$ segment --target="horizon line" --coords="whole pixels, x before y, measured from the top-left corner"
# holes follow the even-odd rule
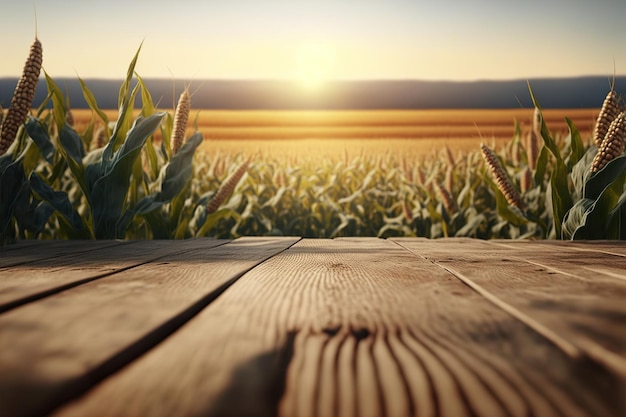
[[[553,76],[514,77],[510,78],[480,78],[472,79],[432,78],[331,78],[324,81],[324,83],[367,82],[443,82],[457,83],[500,82],[516,82],[534,80],[566,80],[596,78],[607,78],[608,80],[626,77],[626,74],[600,74]],[[216,77],[196,78],[155,76],[149,77],[142,76],[143,80],[164,81],[190,81],[219,82],[278,82],[299,83],[302,81],[297,78],[263,78],[245,77],[230,78]],[[70,79],[76,80],[80,79],[85,80],[117,81],[126,79],[123,77],[90,76],[90,77],[68,76],[49,77],[54,80],[61,79],[65,80]],[[0,79],[9,80],[19,79],[21,76],[0,76]],[[45,80],[45,76],[43,75],[38,78]]]

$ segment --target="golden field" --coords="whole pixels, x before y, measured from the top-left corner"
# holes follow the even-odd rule
[[[265,151],[275,154],[299,154],[342,153],[346,150],[371,153],[394,151],[411,154],[427,154],[441,149],[446,145],[456,150],[476,149],[481,142],[502,143],[510,140],[514,134],[516,120],[524,134],[530,130],[533,109],[391,110],[337,111],[294,111],[202,110],[192,109],[189,126],[189,134],[194,130],[194,120],[206,139],[204,150],[232,153],[244,150],[248,152]],[[571,119],[580,131],[584,139],[589,138],[599,109],[548,109],[543,111],[548,128],[556,135],[566,135],[568,131],[565,117]],[[77,131],[92,118],[91,110],[73,110]],[[118,110],[106,110],[109,119],[114,121]]]

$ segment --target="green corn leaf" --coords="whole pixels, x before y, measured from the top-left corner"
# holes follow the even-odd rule
[[[144,82],[142,78],[135,71],[135,75],[138,81],[138,83],[141,89],[142,109],[141,115],[146,118],[156,112],[155,107],[151,95]]]
[[[22,163],[25,173],[31,172],[37,169],[41,163],[41,152],[38,146],[32,141],[27,141],[26,147],[22,153],[19,158],[22,159]]]
[[[622,206],[618,206],[624,189],[624,183],[626,179],[626,169],[610,184],[604,189],[596,200],[585,199],[593,202],[586,211],[583,220],[573,235],[571,239],[620,239],[620,229],[611,226],[616,226],[611,224],[611,213],[616,213],[616,210],[620,210]]]
[[[230,219],[235,219],[233,220],[238,221],[242,218],[238,213],[228,208],[222,208],[211,214],[207,216],[204,222],[201,226],[196,233],[196,237],[209,236],[210,231],[220,222],[224,222]]]
[[[544,186],[544,179],[546,171],[548,164],[548,156],[549,151],[544,145],[541,150],[536,163],[536,167],[534,177],[535,184],[539,185],[543,190]]]
[[[574,236],[579,228],[585,224],[589,211],[594,205],[595,201],[590,199],[580,198],[566,214],[562,223],[561,233],[561,238],[571,240]]]
[[[86,154],[83,142],[82,140],[75,130],[67,124],[65,124],[59,133],[59,140],[61,145],[68,156],[78,164],[82,164],[83,159]]]
[[[570,119],[566,117],[565,120],[568,125],[570,133],[570,145],[571,151],[569,161],[570,166],[574,166],[585,154],[585,147],[578,129],[576,127]]]
[[[62,91],[56,84],[50,76],[44,71],[48,92],[53,104],[53,111],[58,130],[60,131],[66,122],[66,117],[65,100]]]
[[[166,113],[163,123],[161,127],[161,138],[162,136],[161,151],[162,155],[165,160],[169,160],[171,157],[171,136],[173,128],[173,118],[170,113]]]
[[[49,219],[55,210],[47,201],[40,201],[35,206],[30,208],[28,211],[21,216],[16,212],[16,218],[20,227],[24,230],[27,230],[33,233],[33,237],[37,238],[43,230]]]
[[[62,191],[56,191],[43,181],[37,173],[33,172],[29,178],[29,182],[31,189],[37,198],[40,200],[46,201],[56,212],[60,214],[63,218],[71,227],[75,231],[79,233],[84,231],[84,226],[80,216],[72,206],[67,194]]]
[[[541,108],[538,103],[535,97],[529,82],[527,83],[533,104],[539,111],[541,115],[541,135],[545,145],[550,151],[557,160],[558,161],[562,160],[562,157],[558,148],[558,146],[550,134],[545,123]]]
[[[130,179],[134,164],[141,151],[147,139],[158,127],[163,117],[163,113],[157,113],[147,118],[139,117],[129,131],[123,144],[113,155],[107,155],[106,148],[99,164],[90,166],[98,168],[90,169],[90,178],[98,177],[93,183],[91,193],[95,238],[118,238],[116,226],[121,217],[125,201],[129,191]]]
[[[181,219],[176,228],[174,231],[174,239],[179,239],[177,240],[184,239],[188,237],[189,237],[189,228],[190,218],[186,217]]]
[[[37,108],[35,112],[36,118],[38,119],[42,118],[43,113],[47,110],[52,97],[52,95],[48,92],[47,96],[45,98]]]
[[[87,126],[81,135],[81,139],[83,140],[84,148],[87,149],[91,149],[94,136],[94,131],[95,125],[93,115]]]
[[[585,184],[584,193],[584,197],[594,200],[598,198],[600,194],[604,191],[607,186],[615,182],[626,170],[626,154],[610,161],[604,168],[590,176]]]
[[[487,218],[483,214],[479,214],[474,216],[462,227],[455,233],[455,237],[477,237],[478,229],[482,226],[487,223]]]
[[[182,146],[177,154],[172,159],[162,170],[161,189],[156,193],[141,199],[132,210],[136,214],[146,214],[159,208],[164,204],[170,201],[184,190],[187,183],[193,175],[193,168],[192,161],[194,153],[203,140],[202,134],[198,132],[192,135],[186,143]]]
[[[61,145],[59,149],[74,178],[80,187],[84,195],[86,196],[89,206],[92,207],[92,203],[90,196],[88,181],[82,160],[85,155],[82,141],[73,129],[66,124],[65,123],[61,129],[60,128],[59,139]]]
[[[187,181],[184,185],[182,189],[177,195],[172,198],[169,204],[169,214],[170,222],[173,226],[184,220],[184,211],[186,202],[188,198],[191,187],[191,181]]]
[[[203,137],[200,132],[196,132],[185,142],[178,152],[165,167],[165,175],[161,189],[162,199],[169,200],[178,195],[185,185],[193,175],[193,157],[196,150],[203,142]]]
[[[25,128],[29,136],[37,146],[45,160],[50,164],[54,164],[54,158],[55,150],[47,131],[40,121],[30,116],[25,124]]]
[[[156,211],[152,211],[144,214],[143,216],[150,228],[151,233],[153,239],[171,239],[172,232],[170,226],[169,222],[167,218],[163,213]]]
[[[118,149],[121,145],[131,126],[133,116],[134,102],[139,89],[139,85],[136,85],[133,89],[128,99],[123,102],[119,109],[118,119],[114,126],[111,139],[105,149],[105,154],[109,154]]]
[[[105,131],[106,136],[109,137],[111,136],[111,132],[109,128],[109,120],[106,114],[100,109],[94,96],[83,80],[79,77],[78,79],[80,84],[82,93],[84,98],[90,109],[98,115],[103,123]]]
[[[561,236],[561,228],[563,220],[567,212],[574,204],[569,190],[568,181],[568,170],[563,160],[562,159],[558,159],[550,179],[551,189],[552,212],[555,230],[557,236]]]
[[[160,164],[158,155],[153,143],[152,136],[147,142],[145,149],[148,162],[149,170],[150,180],[154,180],[158,177],[160,168]]]
[[[126,77],[123,82],[120,88],[118,98],[118,107],[120,108],[129,106],[128,105],[130,86],[131,81],[135,72],[135,68],[138,58],[143,42],[142,42],[139,47],[130,63],[128,68]]]
[[[11,154],[5,154],[0,159],[0,236],[4,236],[12,221],[13,216],[16,210],[24,211],[29,208],[24,206],[24,194],[29,192],[28,186],[21,159],[13,161]]]
[[[584,193],[585,185],[591,175],[591,165],[597,151],[597,147],[592,147],[583,155],[573,167],[570,175],[572,182],[574,192],[573,193],[573,200],[576,201],[583,197]]]
[[[569,172],[567,167],[564,162],[557,145],[551,136],[548,130],[542,114],[541,121],[541,135],[545,145],[555,158],[556,163],[550,179],[551,189],[552,213],[556,235],[561,237],[561,229],[563,220],[567,212],[573,205],[572,197],[571,197],[568,185],[568,178]],[[534,105],[541,113],[541,109],[528,82],[529,91]]]
[[[608,223],[608,232],[609,238],[619,239],[622,240],[626,239],[626,189],[620,197],[616,204],[614,209],[609,213]]]
[[[141,116],[147,117],[155,113],[156,111],[151,95],[145,84],[143,79],[135,72],[141,91],[142,107]],[[159,171],[159,163],[158,156],[154,147],[152,137],[150,137],[147,142],[145,149],[150,169],[150,175],[151,179],[155,179],[158,175]]]
[[[130,184],[128,197],[126,205],[131,207],[134,206],[141,197],[140,196],[149,192],[148,187],[147,181],[144,180],[143,162],[139,156],[135,161],[133,165]]]

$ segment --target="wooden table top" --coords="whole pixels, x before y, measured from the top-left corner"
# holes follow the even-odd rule
[[[249,237],[234,240],[138,241],[25,241],[0,249],[0,417],[51,415],[55,417],[126,416],[364,416],[495,417],[505,416],[626,417],[626,242],[484,241],[467,239],[371,238],[317,239]]]

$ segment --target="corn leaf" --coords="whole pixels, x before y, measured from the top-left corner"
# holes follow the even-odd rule
[[[561,236],[561,229],[563,220],[566,214],[574,204],[569,190],[568,181],[568,170],[563,160],[562,159],[558,159],[550,179],[551,191],[552,212],[555,231],[557,236]]]
[[[131,92],[128,98],[122,102],[122,104],[119,109],[118,118],[113,129],[111,140],[105,149],[105,153],[113,152],[120,147],[132,124],[133,117],[134,103],[137,94],[139,90],[139,85],[136,85]]]
[[[138,84],[141,89],[142,109],[141,114],[143,117],[147,117],[155,113],[156,111],[151,95],[142,78],[136,73],[135,74],[138,80]],[[147,156],[150,169],[150,175],[151,179],[155,179],[158,175],[159,171],[159,162],[157,153],[153,145],[153,137],[151,136],[148,140],[145,148],[146,156]]]
[[[141,151],[147,139],[158,127],[163,116],[163,113],[157,113],[147,118],[139,117],[128,132],[126,139],[121,147],[111,155],[107,155],[106,148],[99,164],[90,166],[90,178],[96,178],[90,191],[92,203],[95,238],[114,238],[119,237],[116,226],[122,215],[125,200],[129,190],[130,178],[134,164]]]
[[[591,209],[595,203],[595,201],[590,199],[582,198],[576,202],[566,215],[562,223],[561,234],[561,239],[573,239],[578,229],[584,225]]]
[[[194,153],[203,140],[202,134],[197,132],[183,145],[179,151],[172,159],[162,170],[160,191],[145,197],[138,201],[136,205],[125,213],[118,226],[120,232],[125,231],[135,215],[145,215],[158,209],[180,194],[186,187],[193,174],[192,161]],[[149,218],[146,218],[152,229],[153,222],[157,220],[154,215]]]
[[[593,202],[586,211],[582,222],[575,232],[572,239],[620,239],[620,228],[611,227],[611,212],[614,216],[616,211],[622,207],[617,205],[621,200],[622,195],[626,178],[626,170],[620,173],[616,180],[607,186],[595,201],[588,199],[582,199],[593,201]]]
[[[220,222],[224,222],[229,219],[233,219],[237,221],[241,219],[241,216],[236,212],[231,209],[227,208],[223,208],[216,211],[207,216],[204,222],[201,226],[196,233],[196,237],[209,236],[209,232]]]
[[[604,168],[590,176],[585,184],[584,193],[584,197],[589,199],[596,200],[609,184],[613,184],[626,170],[626,156],[621,156],[610,161]],[[618,186],[623,185],[623,180],[621,184],[615,184]]]
[[[535,184],[540,185],[543,190],[545,188],[544,184],[544,179],[546,171],[548,164],[548,156],[549,150],[544,146],[542,145],[540,153],[537,160],[535,169],[534,178]]]
[[[129,65],[126,76],[120,88],[118,96],[118,107],[120,108],[128,106],[129,95],[130,89],[130,84],[134,74],[135,74],[135,68],[138,58],[143,42],[142,42],[139,47]]]
[[[528,87],[531,97],[533,104],[537,108],[541,115],[541,135],[544,141],[545,146],[546,146],[557,160],[558,161],[563,159],[558,148],[558,146],[550,134],[545,123],[541,108],[535,97],[529,82]]]
[[[39,201],[26,212],[21,215],[16,212],[16,218],[20,227],[33,233],[33,237],[37,238],[41,233],[45,227],[50,217],[56,210],[46,201]]]
[[[626,191],[625,189],[617,202],[614,209],[609,213],[608,225],[607,229],[609,232],[609,236],[615,236],[609,238],[620,239],[626,239]]]
[[[52,101],[53,105],[53,110],[54,116],[58,130],[60,131],[66,122],[66,117],[65,100],[62,92],[56,84],[48,74],[44,71],[48,93]]]
[[[85,100],[90,109],[98,115],[102,121],[104,126],[106,136],[109,137],[111,136],[111,132],[109,126],[109,120],[106,114],[100,109],[98,105],[95,97],[83,80],[79,77],[78,79],[80,84],[82,93]]]
[[[40,121],[30,116],[25,125],[25,128],[29,136],[37,146],[45,160],[50,164],[54,164],[54,158],[55,150],[47,131],[41,123]]]
[[[591,165],[597,151],[597,147],[592,147],[583,155],[573,167],[570,175],[573,187],[573,200],[576,201],[583,197],[585,186],[591,174]]]
[[[66,123],[61,130],[59,134],[59,139],[60,143],[67,155],[74,161],[78,164],[82,164],[83,159],[86,154],[83,142],[79,135],[76,133],[77,132]]]
[[[23,206],[23,199],[24,193],[28,193],[28,186],[21,159],[13,161],[11,154],[5,154],[0,159],[0,238],[5,236],[16,210],[25,210],[28,208]],[[2,238],[2,243],[4,243],[4,238]]]
[[[37,198],[46,202],[58,213],[62,216],[65,221],[77,232],[83,232],[85,229],[81,217],[72,206],[67,194],[62,191],[56,191],[43,181],[37,173],[33,172],[29,178],[29,182],[31,189]]]
[[[569,158],[569,165],[573,166],[584,156],[585,152],[585,147],[580,134],[578,130],[571,120],[566,117],[565,119],[570,131],[570,140],[569,140],[571,151]]]

